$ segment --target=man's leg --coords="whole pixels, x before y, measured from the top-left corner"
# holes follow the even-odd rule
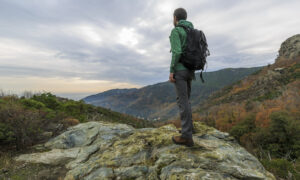
[[[191,80],[187,80],[187,88],[188,94],[188,98],[190,101],[191,91]]]
[[[177,102],[179,109],[180,113],[181,123],[182,131],[181,129],[182,137],[188,138],[192,138],[192,127],[191,110],[188,97],[188,81],[189,77],[188,75],[188,71],[180,71],[176,73],[175,84],[177,96]]]
[[[190,112],[190,119],[192,119],[192,113],[190,99],[191,93],[191,89],[192,79],[188,79],[187,84],[188,96],[188,100],[189,102],[188,103],[191,114]],[[194,132],[194,127],[192,122],[192,129]],[[192,121],[193,123],[193,120]]]

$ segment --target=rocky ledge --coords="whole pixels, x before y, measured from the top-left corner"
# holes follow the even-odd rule
[[[234,138],[227,133],[222,132],[198,122],[194,122],[196,132],[193,136],[195,147],[189,147],[173,144],[171,137],[178,134],[176,127],[173,125],[166,125],[159,128],[148,128],[136,129],[128,125],[102,122],[88,122],[70,128],[65,132],[43,145],[48,151],[30,154],[24,154],[16,157],[16,160],[31,163],[39,163],[57,166],[65,166],[68,170],[64,180],[79,179],[91,180],[98,179],[137,179],[141,180],[148,179],[152,180],[179,179],[199,180],[197,179],[213,180],[224,179],[228,180],[245,179],[253,180],[268,179],[276,179],[273,175],[264,169],[264,168],[257,158],[252,155],[237,143]]]
[[[277,60],[281,58],[292,59],[296,58],[300,56],[300,33],[289,38],[282,43],[280,48],[279,53]]]

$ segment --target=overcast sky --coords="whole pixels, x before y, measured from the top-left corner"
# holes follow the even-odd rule
[[[192,22],[195,28],[203,30],[206,35],[211,55],[208,59],[207,71],[213,71],[230,67],[250,67],[266,65],[269,63],[273,63],[281,43],[290,36],[299,33],[300,27],[300,0],[196,0],[192,1],[170,0],[11,0],[0,0],[0,88],[6,92],[19,93],[28,90],[35,92],[44,90],[59,95],[78,99],[88,95],[114,88],[125,88],[140,87],[168,80],[169,67],[171,60],[169,36],[173,27],[172,20],[172,14],[175,8],[182,7],[188,11],[188,20]]]

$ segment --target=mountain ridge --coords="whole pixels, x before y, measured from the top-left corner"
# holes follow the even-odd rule
[[[113,90],[106,91],[102,93],[98,93],[98,96],[94,95],[88,96],[82,100],[89,104],[100,106],[111,109],[115,111],[132,115],[137,117],[141,117],[147,119],[168,119],[178,115],[178,109],[176,103],[176,94],[175,90],[174,85],[167,81],[150,85],[137,89],[129,89],[122,91],[124,93],[114,94],[112,95],[108,93]],[[203,100],[212,92],[224,86],[232,83],[262,68],[263,67],[241,68],[227,68],[212,72],[205,72],[204,75],[206,81],[203,85],[199,80],[199,73],[196,73],[197,81],[192,81],[191,103],[194,105]]]
[[[200,121],[221,131],[227,132],[234,136],[242,146],[261,160],[266,167],[279,178],[286,179],[300,179],[299,171],[300,155],[300,93],[300,34],[291,37],[283,42],[279,50],[279,54],[274,64],[270,64],[253,74],[231,85],[225,87],[213,93],[204,101],[199,104],[193,111],[193,120]]]

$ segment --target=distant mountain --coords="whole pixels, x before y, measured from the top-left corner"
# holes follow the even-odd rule
[[[135,88],[131,89],[114,89],[83,98],[86,103],[107,108],[119,112],[128,114],[147,119],[166,120],[178,115],[178,108],[176,104],[176,94],[174,84],[167,82],[158,83],[153,85],[149,85],[138,89]],[[199,78],[199,73],[196,73],[197,81],[192,81],[191,104],[196,105],[206,99],[211,93],[237,81],[261,69],[263,67],[255,67],[251,68],[228,68],[212,72],[204,72],[205,84],[202,83]]]
[[[107,106],[106,103],[109,102],[111,97],[116,96],[121,94],[133,92],[137,90],[137,88],[131,88],[127,89],[127,88],[125,89],[113,89],[100,93],[86,97],[83,99],[84,101],[89,103],[90,104],[98,104],[104,107],[109,107],[109,103]]]

